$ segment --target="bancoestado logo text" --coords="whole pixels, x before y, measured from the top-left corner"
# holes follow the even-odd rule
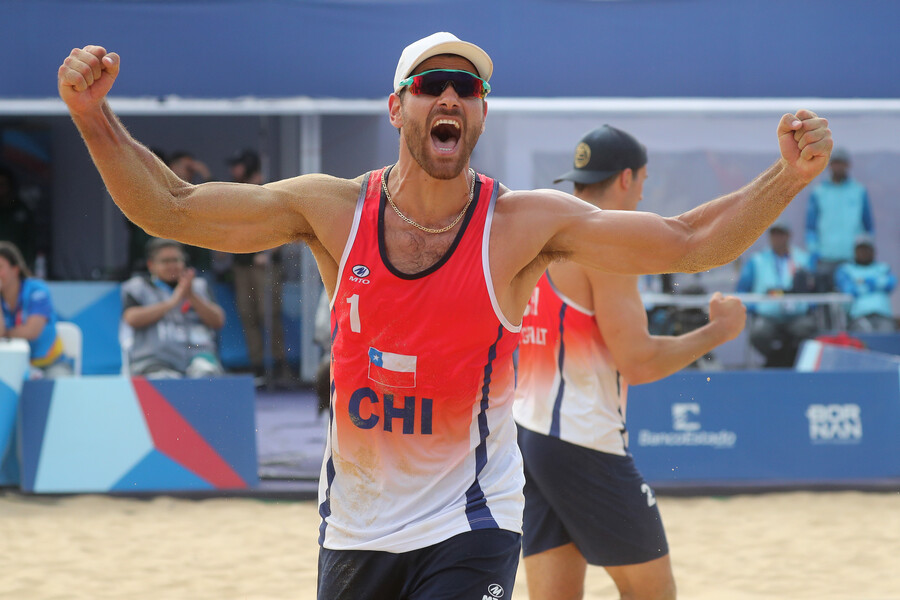
[[[861,443],[863,436],[863,430],[860,405],[855,404],[810,404],[805,413],[809,423],[809,435],[812,443],[817,444],[835,443],[840,444],[850,444]]]
[[[666,431],[658,432],[645,429],[639,430],[637,442],[639,446],[652,447],[662,446],[683,447],[689,447],[706,446],[718,449],[729,449],[735,447],[737,440],[736,432],[728,430],[710,431],[704,430],[699,419],[701,409],[699,403],[676,403],[671,406],[672,416],[672,431]]]

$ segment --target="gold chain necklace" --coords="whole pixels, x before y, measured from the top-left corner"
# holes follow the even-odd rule
[[[381,179],[383,190],[389,203],[399,217],[406,222],[423,231],[430,234],[437,234],[445,232],[453,228],[460,220],[466,212],[472,202],[474,197],[475,173],[473,169],[469,167],[469,172],[471,179],[468,201],[462,210],[450,224],[442,228],[438,229],[428,228],[419,224],[401,212],[392,199],[386,181],[386,175],[389,169],[385,168],[382,172]]]

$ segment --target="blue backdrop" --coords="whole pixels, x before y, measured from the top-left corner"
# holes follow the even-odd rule
[[[639,469],[650,483],[662,487],[747,485],[754,486],[853,485],[861,482],[900,481],[900,381],[897,370],[884,372],[871,371],[802,373],[772,369],[764,371],[732,372],[681,372],[658,382],[629,388],[628,415],[630,447]]]
[[[485,48],[493,57],[497,73],[492,81],[497,97],[651,96],[892,98],[900,96],[900,45],[896,30],[900,17],[900,4],[894,0],[750,0],[203,0],[181,1],[153,0],[1,0],[0,5],[0,44],[14,60],[0,61],[0,97],[55,97],[55,72],[71,48],[97,43],[122,54],[123,70],[114,92],[117,96],[258,97],[306,97],[374,98],[387,96],[399,53],[408,42],[439,30],[448,30]]]

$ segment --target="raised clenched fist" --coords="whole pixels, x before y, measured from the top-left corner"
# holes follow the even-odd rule
[[[711,298],[709,304],[709,315],[711,323],[719,323],[724,329],[727,335],[728,340],[736,338],[744,328],[746,317],[746,309],[741,300],[734,296],[724,296],[719,292],[715,292]]]
[[[108,52],[101,46],[86,46],[80,49],[73,49],[58,70],[58,88],[60,96],[73,114],[81,114],[99,108],[111,88],[119,70],[120,59],[117,54]]]

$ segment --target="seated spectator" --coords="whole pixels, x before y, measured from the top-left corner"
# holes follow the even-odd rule
[[[890,295],[896,286],[897,281],[888,264],[875,261],[875,251],[873,237],[861,234],[855,241],[854,260],[840,266],[836,273],[835,280],[840,291],[854,296],[854,300],[849,310],[850,321],[849,330],[855,332],[882,332],[889,333],[897,330],[891,306]]]
[[[18,248],[10,242],[0,241],[0,302],[3,318],[0,322],[0,337],[19,338],[27,340],[30,346],[30,361],[32,368],[32,376],[51,378],[72,375],[73,371],[72,363],[64,354],[62,341],[57,333],[56,326],[57,318],[46,282],[32,276]]]
[[[806,303],[772,303],[747,304],[748,310],[753,316],[749,329],[751,343],[766,359],[765,367],[792,367],[800,341],[813,336],[816,328],[815,320]],[[810,257],[805,251],[790,245],[791,232],[788,225],[778,222],[769,229],[770,248],[753,254],[743,267],[736,291],[770,295],[776,297],[793,290],[795,279],[811,270]]]
[[[128,354],[130,374],[157,378],[202,377],[224,374],[224,370],[216,354],[216,331],[224,326],[224,311],[210,297],[205,279],[195,278],[195,271],[185,267],[185,254],[182,244],[171,240],[153,239],[147,244],[147,268],[150,274],[134,276],[122,285],[123,321],[133,330],[133,339]]]

